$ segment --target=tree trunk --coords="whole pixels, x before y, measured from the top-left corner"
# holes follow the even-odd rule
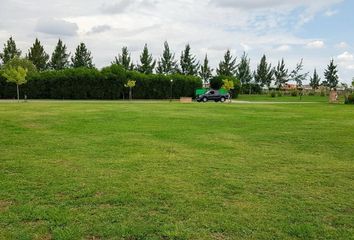
[[[129,88],[129,99],[131,102],[132,98],[132,88]]]
[[[17,97],[18,103],[20,101],[19,94],[19,85],[15,85],[17,86]]]

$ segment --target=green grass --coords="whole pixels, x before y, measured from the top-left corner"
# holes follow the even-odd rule
[[[354,239],[354,107],[344,105],[331,105],[322,103],[269,105],[255,104],[183,104],[162,102],[157,103],[75,102],[31,102],[24,104],[0,102],[0,239]]]
[[[329,99],[328,96],[302,96],[301,100],[300,101],[300,96],[279,96],[272,98],[269,94],[267,95],[251,95],[243,94],[245,95],[240,95],[238,99],[236,100],[243,101],[257,101],[276,102],[317,102],[328,103]],[[340,98],[340,102],[344,103],[344,99]]]

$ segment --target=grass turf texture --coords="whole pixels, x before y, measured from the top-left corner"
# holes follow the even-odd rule
[[[268,105],[256,104],[245,105],[210,103],[206,104],[85,102],[41,102],[21,104],[0,102],[0,239],[241,239],[354,239],[354,107],[345,105],[311,104]]]
[[[235,100],[244,101],[250,101],[255,102],[253,101],[276,102],[317,102],[328,103],[329,101],[329,97],[327,96],[302,96],[300,101],[300,96],[281,96],[271,97],[270,94],[258,95],[251,95],[243,94],[245,95],[240,95],[238,99]],[[339,98],[339,102],[344,103],[344,98],[345,97],[341,96]]]

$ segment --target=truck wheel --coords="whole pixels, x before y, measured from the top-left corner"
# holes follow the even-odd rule
[[[208,100],[205,96],[203,99],[203,102],[207,102]]]
[[[220,101],[223,102],[225,102],[225,98],[223,97],[221,97]]]

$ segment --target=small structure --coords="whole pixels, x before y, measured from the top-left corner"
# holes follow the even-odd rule
[[[181,97],[180,100],[181,103],[192,103],[192,98],[190,97]]]
[[[337,91],[334,89],[332,90],[331,91],[329,97],[329,102],[332,103],[337,103],[339,102],[338,95]]]

